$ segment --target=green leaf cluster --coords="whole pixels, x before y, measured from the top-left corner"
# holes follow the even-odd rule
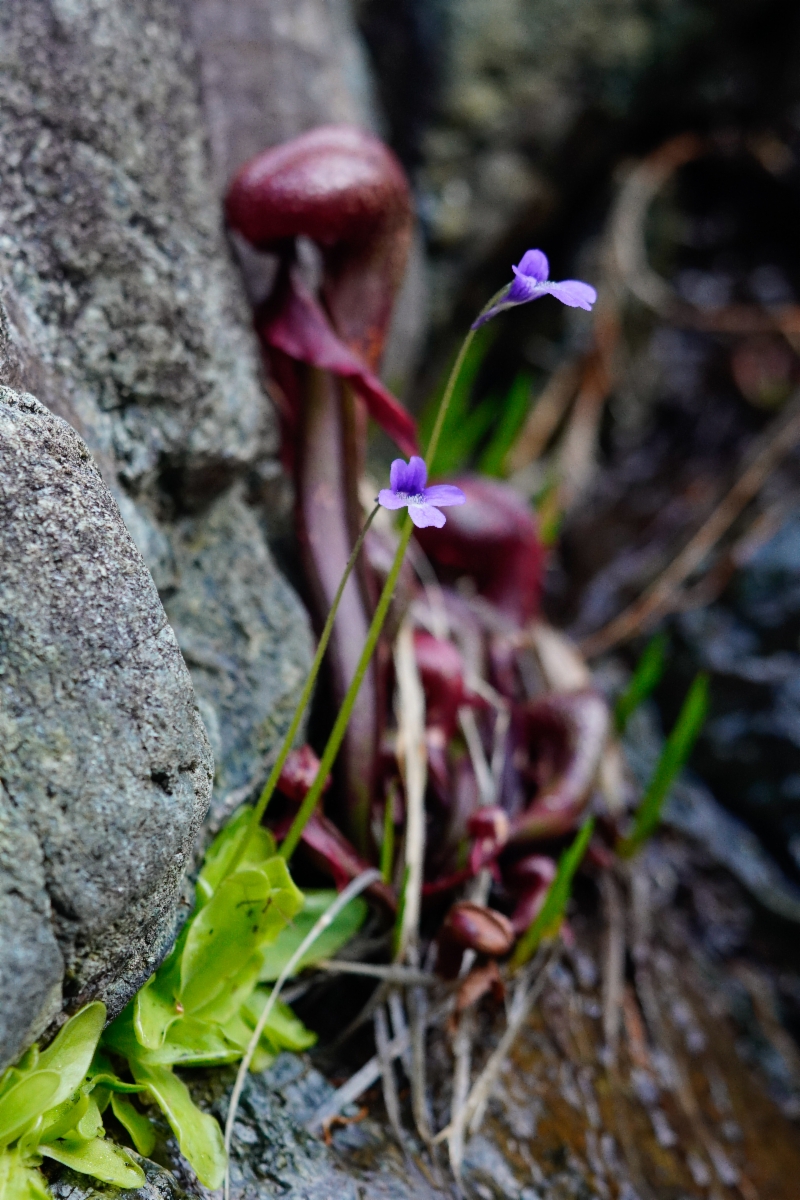
[[[216,1120],[196,1106],[185,1083],[173,1069],[234,1063],[243,1056],[271,991],[262,984],[274,980],[332,895],[326,892],[305,897],[293,883],[285,860],[277,854],[272,834],[259,826],[237,868],[227,873],[248,830],[250,809],[238,812],[209,848],[197,882],[195,908],[170,955],[103,1035],[106,1048],[126,1059],[133,1079],[160,1107],[175,1134],[182,1152],[203,1184],[213,1189],[221,1185],[226,1167],[222,1133]],[[252,1070],[263,1070],[280,1050],[302,1050],[313,1044],[316,1036],[280,1001],[273,1008],[253,1060]],[[301,965],[330,954],[360,926],[366,908],[348,906]],[[142,1115],[129,1103],[130,1111],[119,1117],[138,1147],[137,1137],[146,1139]]]
[[[103,1114],[110,1103],[116,1116],[127,1104],[125,1093],[140,1089],[117,1078],[103,1054],[97,1048],[106,1018],[106,1007],[98,1001],[84,1007],[66,1023],[52,1043],[43,1052],[32,1046],[20,1062],[0,1076],[0,1200],[48,1200],[49,1193],[38,1167],[46,1157],[107,1183],[126,1189],[141,1187],[146,1180],[142,1169],[125,1150],[104,1137]]]

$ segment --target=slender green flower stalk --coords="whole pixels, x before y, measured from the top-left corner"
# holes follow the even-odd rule
[[[355,566],[367,533],[380,506],[376,504],[366,520],[352,551],[328,614],[308,676],[290,724],[275,762],[252,813],[247,832],[226,871],[226,875],[232,874],[244,858],[251,840],[262,820],[268,804],[275,790],[283,767],[292,748],[304,714],[311,698],[316,681],[332,632],[338,608],[348,580]]]
[[[286,861],[290,859],[315,808],[344,737],[355,701],[384,624],[414,525],[410,516],[404,523],[394,560],[379,600],[360,659],[323,753],[317,775],[298,811],[279,852]],[[253,833],[260,823],[278,780],[311,695],[332,630],[338,604],[368,528],[377,510],[377,505],[367,521],[352,554],[329,613],[310,673],[280,752],[252,815],[247,834],[229,868],[229,873],[241,862]],[[491,298],[464,339],[449,376],[426,452],[427,462],[433,463],[452,396],[477,326],[508,289],[503,288]],[[384,506],[393,508],[408,504],[410,513],[419,518],[415,503],[429,497],[406,494],[400,482],[395,490],[397,503],[387,503],[382,499]],[[425,492],[425,467],[421,460],[416,459],[400,474],[410,479],[422,470],[419,491]],[[438,498],[433,493],[457,490],[439,487],[427,490],[432,504],[462,503],[464,499]],[[368,816],[366,812],[358,815],[365,835]]]
[[[306,825],[313,813],[344,736],[351,711],[360,686],[377,643],[385,620],[414,526],[408,516],[403,526],[394,560],[379,600],[361,657],[324,751],[316,777],[299,810],[280,849],[280,854],[288,861],[299,843]],[[448,379],[426,453],[428,463],[433,461],[454,389],[474,335],[474,330],[470,329],[461,347]],[[366,813],[361,815],[365,826],[368,817]],[[494,296],[487,307],[495,301]]]
[[[290,859],[316,806],[329,773],[344,737],[354,703],[382,629],[400,572],[405,554],[413,529],[411,519],[407,517],[404,523],[394,560],[375,611],[360,658],[320,761],[319,769],[312,785],[298,811],[279,852],[284,859]],[[362,820],[366,821],[367,814],[361,814]]]

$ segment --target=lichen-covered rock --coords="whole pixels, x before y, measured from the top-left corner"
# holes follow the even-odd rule
[[[166,611],[192,675],[199,704],[218,766],[212,813],[218,822],[260,782],[253,765],[262,763],[292,715],[296,696],[305,679],[304,660],[306,627],[297,621],[297,599],[275,566],[260,534],[254,510],[246,504],[240,490],[232,489],[207,512],[178,521],[171,539],[180,586],[165,601]]]
[[[186,668],[152,580],[87,449],[73,429],[30,396],[0,386],[0,929],[0,1070],[43,1029],[65,1001],[76,1004],[90,997],[102,998],[114,1014],[151,973],[171,943],[188,856],[209,803],[213,762]]]
[[[31,392],[73,424],[85,438],[161,593],[181,616],[181,638],[188,647],[199,637],[208,645],[209,628],[195,598],[213,591],[216,610],[229,610],[238,603],[224,574],[181,573],[181,522],[187,514],[214,523],[217,503],[228,514],[226,492],[250,477],[262,520],[247,519],[234,535],[242,558],[259,566],[264,596],[271,594],[276,574],[263,530],[271,518],[261,481],[275,475],[277,435],[273,410],[263,387],[251,317],[223,238],[220,200],[207,152],[198,67],[181,0],[9,0],[0,7],[0,283],[11,318],[10,354],[0,365],[0,381]],[[244,643],[211,646],[219,677],[216,695],[236,693],[240,714],[248,712],[263,755],[252,753],[246,768],[228,766],[223,743],[219,779],[261,776],[311,655],[308,622],[296,597],[283,588],[279,642],[275,642],[275,623],[259,609],[260,629],[250,631],[262,647],[256,661],[236,658]],[[211,725],[225,726],[228,711],[212,710],[208,692],[204,712]],[[276,681],[253,683],[257,669],[274,665]],[[285,699],[276,716],[270,706],[276,693]]]

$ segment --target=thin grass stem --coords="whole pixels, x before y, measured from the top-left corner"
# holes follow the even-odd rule
[[[246,1076],[261,1037],[280,993],[286,981],[294,974],[307,951],[347,904],[381,876],[377,869],[370,869],[362,873],[347,886],[330,906],[320,917],[287,963],[276,981],[254,1029],[239,1067],[229,1103],[224,1135],[224,1143],[228,1164],[225,1175],[224,1188],[225,1200],[230,1200],[230,1150],[233,1128]]]

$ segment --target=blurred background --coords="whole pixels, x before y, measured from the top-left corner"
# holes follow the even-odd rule
[[[546,614],[580,640],[633,661],[655,620],[636,622],[625,637],[604,644],[591,638],[655,581],[727,494],[751,457],[785,422],[798,379],[800,254],[800,12],[789,2],[698,0],[359,0],[353,12],[366,51],[379,124],[413,180],[419,220],[419,247],[384,374],[415,410],[423,410],[468,323],[528,247],[541,246],[551,258],[551,278],[587,278],[601,291],[592,322],[548,300],[518,309],[486,330],[438,468],[449,473],[468,467],[512,479],[558,533],[547,578]],[[800,535],[798,455],[791,447],[766,463],[751,498],[672,594],[660,622],[669,637],[668,669],[656,695],[667,724],[698,666],[712,672],[713,709],[696,758],[697,769],[716,797],[756,832],[786,873],[800,879]]]
[[[577,641],[612,695],[656,631],[664,635],[666,667],[645,720],[628,741],[629,756],[641,751],[643,779],[698,669],[710,673],[711,712],[692,759],[693,779],[678,789],[666,821],[694,837],[747,888],[791,945],[800,915],[800,446],[800,10],[788,0],[294,0],[196,0],[191,16],[219,192],[248,157],[316,125],[345,120],[373,129],[393,147],[412,181],[417,216],[414,246],[383,365],[383,378],[426,425],[466,327],[529,247],[541,247],[550,258],[552,279],[587,279],[600,293],[592,318],[545,299],[510,312],[475,339],[434,469],[443,476],[475,471],[509,481],[536,508],[550,550],[543,602],[545,616]],[[693,914],[718,948],[735,955],[756,919],[735,899],[703,898],[697,885]],[[234,239],[251,299],[257,304],[270,293],[275,267]],[[786,966],[776,984],[787,1025],[800,1032],[800,976]],[[393,446],[376,431],[368,460],[374,480],[385,476]],[[289,527],[290,499],[271,537],[280,554]]]

